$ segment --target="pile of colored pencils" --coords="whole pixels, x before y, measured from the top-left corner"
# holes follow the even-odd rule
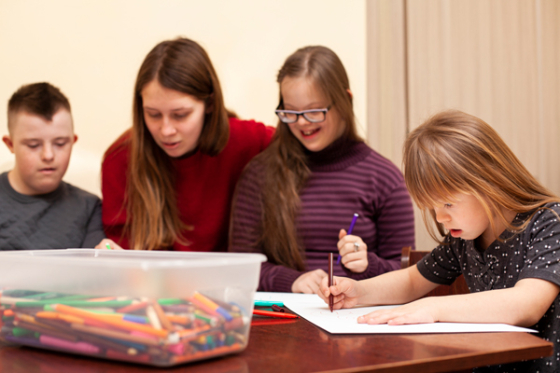
[[[239,306],[216,300],[197,292],[189,298],[176,298],[156,299],[121,297],[101,297],[21,290],[5,290],[0,293],[1,337],[6,341],[29,346],[161,366],[169,366],[226,354],[243,350],[246,346],[250,318]]]

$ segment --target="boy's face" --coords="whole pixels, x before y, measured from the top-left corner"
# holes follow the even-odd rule
[[[39,195],[54,191],[59,185],[67,169],[69,163],[72,147],[77,138],[73,131],[72,115],[65,109],[60,109],[49,122],[45,118],[23,111],[13,114],[13,120],[10,127],[10,136],[3,136],[3,141],[15,156],[15,168],[9,172],[8,176],[11,186],[19,193],[26,195]]]

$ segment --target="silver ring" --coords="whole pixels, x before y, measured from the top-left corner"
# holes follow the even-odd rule
[[[357,252],[359,251],[360,244],[358,242],[354,242],[354,251]]]

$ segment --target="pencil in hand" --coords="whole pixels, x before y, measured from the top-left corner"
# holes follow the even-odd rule
[[[328,284],[329,288],[333,285],[333,253],[329,253],[329,265],[328,276],[329,276],[328,280]],[[333,296],[331,293],[329,296],[329,306],[331,313],[333,312],[334,302]]]
[[[360,214],[354,213],[352,221],[349,228],[347,232],[347,236],[348,235],[352,234],[352,231],[356,222],[356,221]],[[340,265],[342,256],[339,254],[337,261],[337,265]]]

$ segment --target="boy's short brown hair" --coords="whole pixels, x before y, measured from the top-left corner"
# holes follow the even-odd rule
[[[14,115],[22,111],[42,117],[48,121],[52,121],[52,117],[61,109],[65,109],[69,112],[71,112],[70,104],[66,96],[56,87],[46,82],[42,82],[25,85],[21,87],[13,94],[8,102],[8,129],[11,130]]]

